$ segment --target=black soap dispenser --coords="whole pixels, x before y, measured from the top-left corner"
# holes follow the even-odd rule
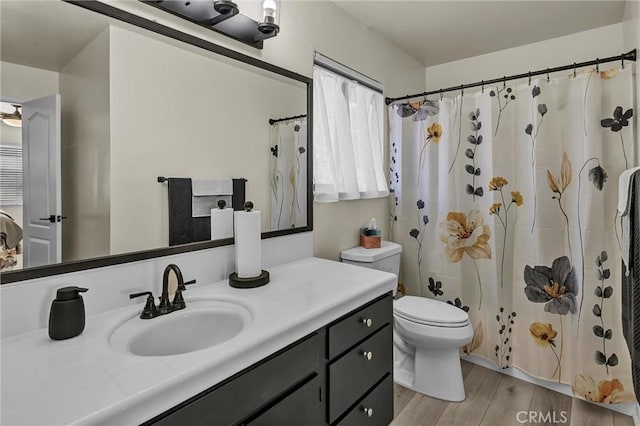
[[[61,340],[71,338],[77,336],[84,330],[85,324],[85,310],[82,296],[78,293],[88,291],[88,289],[75,286],[69,286],[57,289],[56,299],[52,302],[49,319],[49,337],[54,340]]]

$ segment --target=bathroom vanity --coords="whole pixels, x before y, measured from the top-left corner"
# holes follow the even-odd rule
[[[260,424],[268,425],[297,424],[311,425],[334,424],[359,424],[366,418],[371,425],[387,425],[393,418],[392,345],[392,295],[387,294],[372,301],[215,386],[176,406],[146,423],[159,425]]]
[[[249,424],[388,424],[393,416],[392,345],[392,307],[391,292],[397,281],[396,275],[315,258],[309,258],[270,268],[272,279],[270,285],[250,290],[233,289],[224,281],[190,288],[185,293],[187,309],[148,321],[140,319],[141,304],[87,317],[87,326],[81,336],[56,343],[46,338],[46,329],[3,339],[3,364],[13,367],[3,370],[3,386],[13,391],[2,394],[3,424]],[[119,329],[132,322],[151,331],[154,321],[166,321],[167,340],[177,333],[170,328],[173,314],[176,322],[208,304],[223,303],[239,305],[249,313],[244,328],[226,342],[202,349],[173,355],[141,356],[114,341]]]

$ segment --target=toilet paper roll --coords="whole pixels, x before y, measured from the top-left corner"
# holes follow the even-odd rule
[[[234,229],[235,245],[236,271],[239,278],[251,278],[259,276],[262,270],[261,241],[261,218],[260,211],[236,211],[234,214]]]
[[[231,208],[227,208],[221,209],[217,208],[215,209],[211,209],[210,213],[211,227],[211,240],[215,240],[229,238],[233,237],[234,210]]]

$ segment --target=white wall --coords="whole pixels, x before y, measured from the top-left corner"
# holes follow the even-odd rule
[[[497,78],[506,75],[525,73],[529,70],[536,70],[590,60],[600,57],[619,55],[622,51],[623,25],[619,23],[544,41],[525,45],[434,66],[426,68],[426,84],[427,90],[436,90],[441,88]],[[572,71],[566,71],[567,75]],[[454,92],[454,96],[460,93]]]
[[[236,63],[218,61],[215,56],[191,51],[136,33],[112,26],[110,56],[111,86],[111,254],[168,246],[167,185],[157,184],[157,176],[204,178],[226,177],[247,179],[246,196],[262,213],[262,230],[270,230],[270,126],[267,119],[297,115],[306,111],[306,85],[286,82],[272,74],[257,73],[255,68],[238,67]]]
[[[110,131],[109,120],[109,28],[103,31],[62,68],[60,75],[60,87],[62,110],[62,139],[61,150],[62,172],[62,210],[68,219],[63,222],[62,233],[62,260],[66,261],[90,258],[109,254],[110,171],[109,146]]]
[[[110,2],[124,9],[213,42],[308,76],[312,76],[313,54],[315,50],[382,82],[386,96],[398,96],[402,94],[418,92],[424,90],[424,66],[410,57],[396,46],[343,11],[330,1],[301,1],[283,0],[281,6],[281,32],[276,38],[265,41],[263,50],[259,51],[228,38],[186,22],[138,2],[116,0]],[[369,200],[347,201],[329,204],[314,204],[314,253],[318,256],[337,260],[341,250],[357,245],[359,227],[367,223],[372,217],[376,217],[384,236],[388,236],[388,198]],[[385,140],[387,134],[385,119]]]
[[[13,127],[2,123],[0,126],[1,143],[7,145],[22,145],[22,131],[21,127]]]

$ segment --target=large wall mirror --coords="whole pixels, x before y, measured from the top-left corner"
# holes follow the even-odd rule
[[[97,2],[4,1],[0,3],[1,109],[4,117],[0,126],[0,216],[2,223],[1,283],[5,283],[233,243],[211,208],[239,208],[248,199],[261,211],[263,238],[311,230],[311,79]]]

